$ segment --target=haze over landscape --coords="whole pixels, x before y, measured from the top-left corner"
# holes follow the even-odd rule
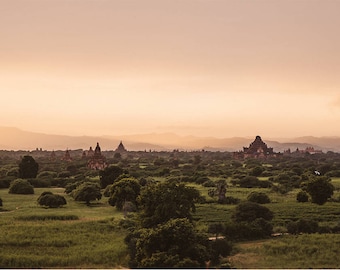
[[[74,136],[94,136],[103,138],[114,137],[115,142],[135,134],[174,133],[181,136],[212,137],[219,139],[239,137],[248,138],[249,143],[258,134],[265,140],[269,138],[295,138],[303,136],[331,137],[340,135],[340,38],[338,34],[340,1],[321,0],[289,1],[203,0],[165,1],[113,0],[89,1],[63,0],[53,1],[35,0],[29,1],[3,0],[0,9],[0,89],[1,93],[0,126],[40,133]],[[228,150],[228,143],[215,145],[203,142],[192,147],[210,146]],[[14,147],[2,139],[0,144],[2,148]],[[76,147],[65,142],[59,148]],[[117,146],[108,141],[107,148],[111,149]],[[13,131],[7,136],[8,140],[18,133]],[[168,142],[169,147],[184,145]],[[159,144],[151,139],[143,142]],[[34,147],[28,143],[18,147]],[[338,149],[330,147],[324,149]]]

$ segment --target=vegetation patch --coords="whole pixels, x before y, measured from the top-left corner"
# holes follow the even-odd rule
[[[14,219],[25,221],[38,221],[55,220],[59,220],[63,221],[70,220],[79,220],[79,217],[75,215],[31,215],[27,216],[19,216]]]

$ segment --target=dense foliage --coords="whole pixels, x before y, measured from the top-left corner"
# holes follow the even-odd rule
[[[287,156],[279,154],[276,158],[235,160],[230,153],[202,151],[184,152],[180,151],[166,152],[143,151],[123,153],[119,156],[111,151],[105,153],[109,167],[100,171],[91,170],[87,166],[87,157],[81,157],[82,152],[76,150],[71,152],[73,160],[68,162],[60,159],[51,160],[43,150],[29,153],[39,164],[37,178],[26,178],[38,195],[24,196],[15,196],[7,193],[7,189],[17,181],[19,160],[28,153],[22,153],[7,152],[0,156],[0,194],[6,205],[1,209],[3,217],[14,217],[8,222],[14,224],[30,221],[27,226],[41,222],[47,225],[57,220],[59,224],[53,229],[55,234],[61,232],[69,219],[80,227],[89,225],[90,220],[98,220],[98,224],[91,223],[91,226],[107,224],[103,233],[107,235],[119,231],[120,240],[126,236],[126,246],[122,245],[119,250],[123,250],[122,257],[131,259],[129,267],[186,267],[221,267],[232,267],[236,266],[226,256],[237,253],[239,248],[232,249],[234,245],[238,246],[240,241],[269,238],[274,233],[289,233],[297,235],[301,233],[336,233],[340,231],[338,220],[340,196],[340,175],[340,154],[333,153],[309,155],[305,154]],[[10,259],[0,257],[5,267],[11,263],[18,267],[72,267],[78,264],[60,258],[47,262],[34,256],[35,260],[23,256]],[[99,244],[92,240],[91,244],[92,250],[101,250],[101,244],[108,247],[96,260],[93,253],[88,252],[89,262],[83,261],[81,267],[112,266],[127,267],[127,261],[121,265],[111,264],[113,254],[109,252],[117,240]],[[46,253],[58,255],[58,247],[52,245],[64,245],[55,240],[46,249]],[[75,238],[70,237],[70,241],[65,244],[70,249],[78,243]],[[101,199],[101,203],[86,208],[92,201]],[[19,240],[18,245],[32,243],[32,238],[24,242]],[[82,209],[77,213],[73,213],[75,208]],[[86,204],[74,202],[83,200]],[[85,231],[91,237],[92,231]],[[58,204],[63,201],[61,196],[67,204]],[[36,247],[46,243],[37,243]],[[65,197],[58,194],[65,192]],[[102,194],[108,198],[102,199]],[[43,209],[46,207],[58,209]]]
[[[24,156],[19,164],[19,178],[25,179],[30,178],[36,178],[36,177],[38,173],[39,165],[32,156],[31,156],[25,155],[27,156]]]
[[[135,240],[135,253],[131,261],[131,267],[144,268],[201,268],[205,266],[205,262],[210,259],[209,241],[207,236],[196,231],[193,224],[189,220],[184,218],[185,219],[171,219],[164,223],[159,225],[154,228],[145,229],[141,229],[135,232],[136,238],[131,237],[128,243],[131,244],[132,240]]]
[[[110,166],[99,172],[100,178],[100,184],[101,188],[104,188],[109,185],[114,183],[114,182],[120,175],[124,173],[124,171],[121,167],[117,166]]]
[[[310,195],[313,203],[315,203],[321,205],[323,204],[333,195],[334,187],[330,182],[330,179],[326,177],[315,177],[307,183],[306,190]]]
[[[26,180],[22,179],[15,179],[10,185],[9,189],[9,193],[14,194],[34,194],[34,189],[32,185]]]
[[[189,187],[183,184],[178,184],[174,182],[165,182],[167,183],[152,184],[145,187],[142,191],[138,199],[138,203],[141,210],[140,214],[143,227],[153,227],[170,220],[174,218],[185,218],[192,220],[191,212],[195,210],[195,202],[197,202],[200,197],[199,192],[195,188]]]
[[[58,194],[54,194],[51,192],[43,192],[39,197],[37,200],[39,204],[39,205],[44,206],[51,208],[57,208],[63,205],[65,205],[67,204],[66,199],[62,196]]]
[[[118,210],[122,210],[125,204],[128,202],[132,203],[133,205],[137,205],[136,201],[138,194],[139,196],[141,186],[137,180],[133,178],[123,178],[110,186],[110,190],[109,192],[110,196],[109,200],[109,204],[116,207]]]
[[[94,200],[100,200],[102,196],[101,191],[99,185],[91,182],[85,182],[81,184],[72,192],[72,194],[73,198],[77,201],[82,201],[86,202],[87,205],[90,205],[90,202]]]

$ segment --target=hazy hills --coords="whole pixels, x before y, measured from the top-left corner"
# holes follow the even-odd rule
[[[158,151],[165,150],[171,151],[175,149],[184,150],[199,150],[203,149],[213,151],[238,151],[243,149],[243,146],[248,146],[255,139],[247,137],[220,138],[191,136],[181,136],[171,133],[158,133],[117,136],[102,136],[98,137],[84,136],[70,136],[46,134],[26,131],[11,127],[0,127],[0,149],[5,150],[33,150],[37,148],[41,148],[45,150],[83,149],[89,149],[90,145],[94,148],[97,142],[99,142],[103,150],[115,150],[121,140],[127,149],[132,151],[147,150],[154,150]],[[262,137],[263,140],[268,146],[273,147],[275,152],[281,152],[289,148],[293,151],[297,148],[304,149],[308,146],[312,146],[316,149],[320,149],[325,152],[330,151],[340,152],[340,137],[310,137],[305,137],[281,139],[274,139]]]

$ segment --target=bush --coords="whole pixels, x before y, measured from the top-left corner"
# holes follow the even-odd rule
[[[248,202],[243,202],[239,204],[236,208],[234,213],[232,217],[234,221],[239,222],[243,222],[241,221],[247,222],[251,222],[257,219],[258,218],[262,218],[266,220],[272,220],[273,216],[273,214],[267,207],[260,205],[256,203],[247,201]]]
[[[272,183],[269,181],[262,181],[257,178],[258,177],[252,176],[248,176],[244,177],[237,182],[240,186],[240,187],[247,188],[259,187],[262,188],[268,188],[272,186]]]
[[[72,174],[68,171],[62,171],[58,173],[58,177],[61,178],[69,178],[71,175]]]
[[[6,179],[1,179],[0,182],[0,189],[3,188],[9,188],[10,184],[10,180]]]
[[[216,186],[215,182],[209,179],[210,180],[205,181],[202,185],[202,186],[207,187],[216,187]]]
[[[0,200],[0,207],[4,206],[3,205],[1,197]]]
[[[17,179],[12,182],[9,188],[9,193],[14,194],[34,194],[34,189],[32,185],[26,180],[21,179]]]
[[[240,203],[241,200],[238,198],[237,198],[230,196],[226,196],[222,202],[219,202],[223,204],[228,204],[235,205],[239,203]]]
[[[229,240],[252,240],[266,238],[270,237],[272,232],[273,228],[270,222],[262,218],[258,218],[251,222],[235,222],[227,223],[225,226],[225,234]]]
[[[314,233],[318,232],[319,228],[317,221],[305,219],[300,219],[300,220],[293,222],[295,221],[292,221],[287,224],[287,229],[288,233],[294,234],[303,233]]]
[[[52,178],[56,178],[57,176],[57,172],[51,171],[44,171],[40,172],[37,176],[37,178],[46,178],[44,177]]]
[[[298,202],[308,202],[309,198],[308,194],[306,194],[308,193],[304,191],[300,191],[300,193],[299,191],[296,198]]]
[[[37,178],[33,179],[33,178],[31,179],[27,179],[28,181],[33,187],[38,188],[46,188],[51,186],[51,183],[49,179],[35,179]]]
[[[269,199],[268,195],[262,192],[254,192],[256,191],[252,192],[248,195],[247,200],[256,203],[263,204],[270,203],[270,199]]]
[[[66,201],[64,197],[60,195],[51,193],[52,192],[43,192],[39,197],[37,200],[39,204],[39,205],[46,206],[52,208],[57,208],[61,206],[66,204]]]
[[[212,255],[212,261],[213,265],[214,265],[218,264],[221,257],[226,257],[231,254],[232,248],[232,243],[229,241],[225,239],[217,239],[213,241],[211,241]]]

